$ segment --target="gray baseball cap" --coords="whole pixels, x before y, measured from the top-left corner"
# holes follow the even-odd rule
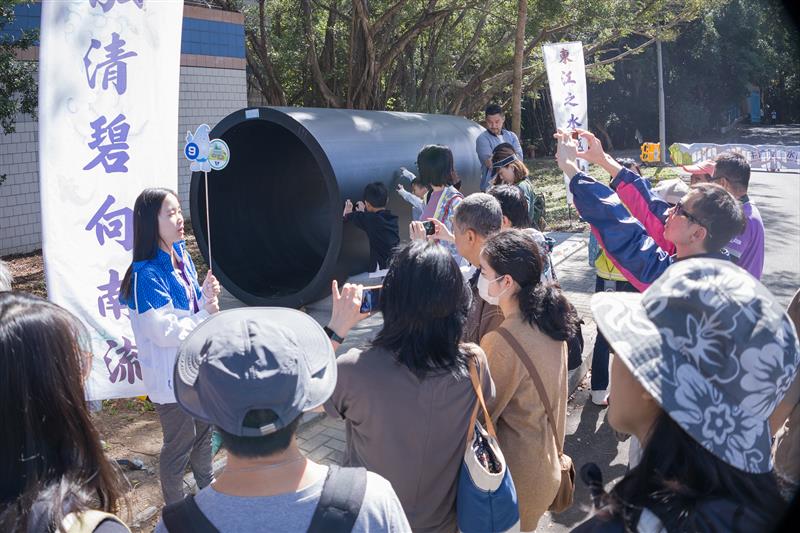
[[[334,350],[322,327],[309,316],[297,310],[273,307],[247,307],[219,312],[200,324],[179,346],[174,372],[175,395],[179,405],[197,419],[212,424],[233,435],[253,437],[267,435],[285,427],[303,413],[321,405],[332,395],[337,379],[337,368]],[[276,413],[277,420],[260,428],[244,427],[243,422],[249,410],[270,409]]]

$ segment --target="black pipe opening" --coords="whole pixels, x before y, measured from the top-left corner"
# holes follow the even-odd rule
[[[332,278],[343,282],[348,276],[372,268],[369,264],[369,243],[365,233],[351,223],[343,224],[342,211],[344,199],[361,200],[365,185],[379,180],[389,191],[388,208],[399,217],[400,238],[405,238],[412,208],[394,191],[400,181],[398,170],[402,165],[413,170],[419,149],[426,144],[445,144],[451,148],[465,194],[477,189],[482,169],[475,153],[475,140],[483,129],[469,120],[456,116],[334,109],[290,108],[254,108],[239,110],[227,116],[211,130],[210,137],[225,140],[231,151],[227,168],[209,173],[212,268],[223,286],[234,296],[248,305],[299,307],[329,294]],[[192,220],[200,251],[208,260],[204,174],[195,171],[192,176],[190,195]]]
[[[223,285],[239,299],[251,304],[299,306],[313,298],[309,294],[319,292],[310,286],[322,269],[337,224],[332,224],[331,197],[338,197],[338,189],[331,191],[331,184],[335,182],[330,174],[326,176],[327,161],[321,149],[316,150],[284,125],[271,121],[254,119],[236,122],[227,128],[224,120],[211,133],[211,138],[222,138],[231,149],[230,163],[223,170],[210,172],[208,176],[213,262],[213,270]],[[208,257],[206,234],[205,188],[202,173],[195,172],[192,178],[192,211],[198,243],[204,256]]]

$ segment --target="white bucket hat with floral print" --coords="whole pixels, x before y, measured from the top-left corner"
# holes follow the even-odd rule
[[[748,273],[728,261],[700,258],[678,261],[642,294],[622,293],[598,293],[592,297],[592,311],[599,328],[617,355],[673,420],[706,449],[725,462],[748,473],[765,473],[772,469],[770,451],[771,439],[768,418],[795,378],[800,360],[800,346],[792,322],[770,292]]]

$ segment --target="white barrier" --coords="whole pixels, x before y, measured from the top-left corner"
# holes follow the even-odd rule
[[[728,144],[695,143],[691,144],[675,143],[669,147],[670,157],[675,165],[686,165],[714,158],[719,154],[728,151],[738,153],[745,157],[750,164],[752,170],[759,170],[771,172],[800,171],[800,164],[797,159],[800,152],[800,146]]]

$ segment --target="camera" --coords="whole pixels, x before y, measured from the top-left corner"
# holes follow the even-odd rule
[[[434,235],[436,230],[436,227],[433,221],[425,221],[423,222],[423,226],[425,229],[426,235]]]
[[[371,313],[379,308],[382,291],[382,286],[376,286],[374,287],[367,287],[363,289],[362,302],[360,308],[360,313]]]

